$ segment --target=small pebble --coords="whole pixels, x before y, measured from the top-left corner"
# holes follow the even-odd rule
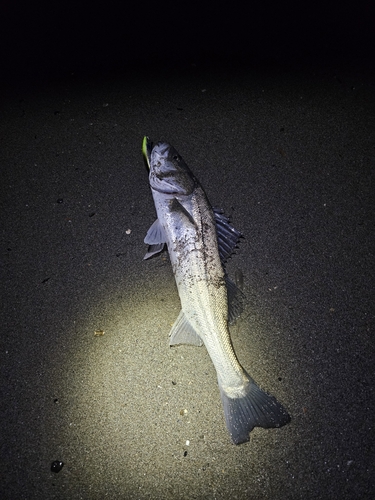
[[[56,473],[60,472],[63,467],[64,463],[61,461],[57,460],[53,462],[52,461],[51,467],[51,471]]]

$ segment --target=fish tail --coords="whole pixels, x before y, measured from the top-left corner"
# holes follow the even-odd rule
[[[269,395],[260,389],[254,381],[249,376],[249,383],[246,388],[246,394],[242,397],[230,398],[219,383],[220,391],[225,415],[226,425],[231,437],[233,443],[238,444],[249,441],[249,434],[254,427],[273,428],[280,427],[290,422],[290,416],[284,408],[274,397]]]

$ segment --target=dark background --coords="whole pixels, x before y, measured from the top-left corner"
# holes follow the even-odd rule
[[[324,65],[354,61],[359,64],[373,61],[375,7],[372,1],[348,2],[249,2],[245,3],[217,2],[208,3],[156,2],[97,2],[89,3],[6,1],[1,3],[1,53],[3,78],[16,74],[30,75],[34,77],[61,76],[66,72],[95,73],[126,71],[131,66],[144,67],[149,71],[168,66],[176,68],[197,64],[263,65],[288,64],[295,67],[318,63]]]

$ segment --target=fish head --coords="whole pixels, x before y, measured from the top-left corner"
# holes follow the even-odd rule
[[[153,144],[146,136],[143,141],[143,145],[142,150],[150,171],[149,177],[151,188],[163,194],[180,195],[190,195],[194,190],[197,184],[197,180],[192,173],[182,158],[174,148],[169,144],[165,142],[160,142]]]

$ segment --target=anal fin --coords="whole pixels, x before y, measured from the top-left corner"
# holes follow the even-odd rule
[[[170,332],[170,339],[169,344],[172,345],[184,344],[188,344],[196,346],[202,346],[203,344],[202,340],[186,318],[182,310],[181,310]]]

